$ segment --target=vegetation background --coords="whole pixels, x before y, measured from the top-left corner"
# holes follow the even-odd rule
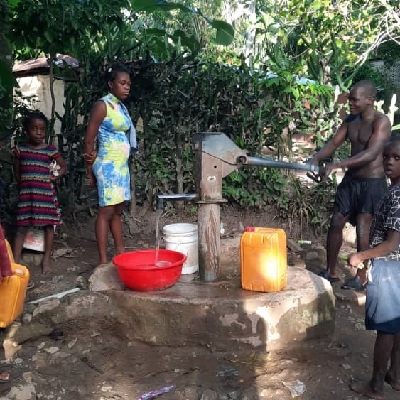
[[[0,0],[0,186],[1,194],[0,219],[12,222],[16,198],[16,191],[10,150],[13,143],[22,138],[21,121],[31,99],[21,98],[11,68],[14,62],[45,55],[49,62],[51,82],[61,79],[65,82],[65,115],[58,115],[53,107],[47,140],[58,145],[68,163],[68,173],[58,187],[64,218],[75,218],[78,213],[91,213],[96,204],[96,195],[85,186],[85,171],[82,158],[84,133],[91,107],[107,88],[103,75],[113,62],[124,63],[131,71],[133,84],[128,106],[139,129],[140,150],[131,160],[133,202],[129,214],[133,217],[137,203],[152,209],[157,193],[176,192],[193,192],[194,156],[192,137],[197,131],[223,131],[238,145],[253,155],[305,162],[309,158],[310,144],[317,148],[334,133],[340,122],[338,96],[359,79],[372,79],[379,88],[379,107],[390,116],[394,125],[398,124],[394,94],[400,92],[399,83],[390,79],[389,70],[400,63],[400,8],[397,0],[189,0],[177,2],[162,0]],[[306,184],[291,172],[276,169],[244,167],[224,179],[224,197],[232,204],[249,209],[272,209],[277,218],[301,222],[319,233],[326,230],[336,179],[317,184]],[[57,53],[68,54],[79,60],[79,68],[57,67],[54,62]],[[62,122],[61,132],[53,131],[56,118]],[[334,157],[347,156],[345,148]],[[384,68],[376,69],[376,60],[380,60]],[[294,139],[300,137],[305,138],[300,145]]]

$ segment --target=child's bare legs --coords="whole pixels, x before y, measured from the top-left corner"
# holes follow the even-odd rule
[[[336,268],[338,256],[343,240],[343,230],[345,223],[349,220],[349,216],[344,216],[336,209],[331,220],[328,232],[327,239],[327,263],[328,275],[333,278],[337,277],[336,272]]]
[[[13,248],[13,255],[16,263],[20,263],[23,246],[24,241],[29,228],[28,226],[22,226],[24,227],[19,227],[18,226],[16,235],[14,239]]]
[[[124,207],[124,203],[121,203],[114,206],[114,214],[109,224],[111,232],[113,237],[115,249],[116,254],[120,254],[125,251],[123,242],[122,225],[122,215]]]
[[[385,399],[383,391],[384,382],[387,371],[387,365],[393,349],[395,335],[379,331],[378,330],[374,348],[373,365],[373,372],[372,379],[366,383],[355,383],[350,385],[350,389],[369,398],[381,400]]]
[[[45,234],[45,250],[42,262],[42,270],[43,274],[47,274],[51,273],[51,259],[50,261],[51,253],[53,248],[54,236],[54,227],[52,226],[45,226],[44,230]]]
[[[356,229],[357,235],[357,251],[364,251],[369,249],[369,234],[372,222],[372,214],[366,213],[362,213],[357,215],[357,225]],[[360,279],[362,285],[365,285],[367,281],[367,272],[368,268],[369,260],[364,260],[364,268],[360,269],[359,267],[357,270],[357,275]]]
[[[385,377],[385,381],[391,385],[394,390],[400,391],[400,332],[394,336],[394,340],[393,347],[391,354],[391,361],[389,370]]]

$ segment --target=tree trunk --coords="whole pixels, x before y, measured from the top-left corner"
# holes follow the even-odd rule
[[[183,164],[183,159],[184,143],[183,139],[181,121],[178,117],[178,121],[174,120],[173,128],[175,131],[175,155],[176,169],[177,193],[184,193],[184,187]],[[180,201],[176,203],[177,209],[182,210],[184,206],[183,202]]]
[[[6,111],[11,110],[12,106],[13,85],[11,83],[13,82],[12,71],[12,48],[6,36],[8,31],[9,11],[8,0],[0,0],[0,79],[0,86],[3,90],[0,90],[0,130],[1,128],[0,137],[7,136],[3,130],[7,130],[12,119],[12,113]]]
[[[249,24],[246,42],[245,54],[245,58],[248,64],[250,63],[250,58],[255,55],[254,54],[254,50],[256,31],[257,16],[256,13],[256,0],[251,0],[248,4],[248,10]]]
[[[54,128],[55,124],[55,103],[56,101],[54,91],[54,62],[56,59],[56,54],[52,53],[51,52],[49,59],[49,70],[50,94],[52,102],[50,121],[49,131],[48,133],[50,137],[48,142],[51,144],[54,144],[55,134]],[[62,149],[59,150],[62,151]]]

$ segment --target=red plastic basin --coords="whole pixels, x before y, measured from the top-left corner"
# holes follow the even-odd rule
[[[120,279],[125,286],[133,290],[140,291],[147,291],[162,290],[172,286],[178,281],[181,275],[183,265],[186,259],[186,255],[172,250],[160,249],[158,252],[157,266],[156,263],[156,249],[150,249],[148,250],[143,250],[123,253],[118,255],[113,258],[113,263],[117,268]]]

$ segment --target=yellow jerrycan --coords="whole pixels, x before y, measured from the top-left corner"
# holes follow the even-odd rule
[[[286,234],[283,229],[256,227],[248,227],[242,235],[240,243],[241,255],[241,284],[243,289],[262,292],[278,292],[284,289],[287,283],[287,251]]]
[[[29,271],[26,266],[15,263],[9,243],[6,241],[9,258],[11,262],[11,268],[14,275],[5,277],[0,282],[0,328],[4,328],[10,325],[22,313],[29,279]]]

